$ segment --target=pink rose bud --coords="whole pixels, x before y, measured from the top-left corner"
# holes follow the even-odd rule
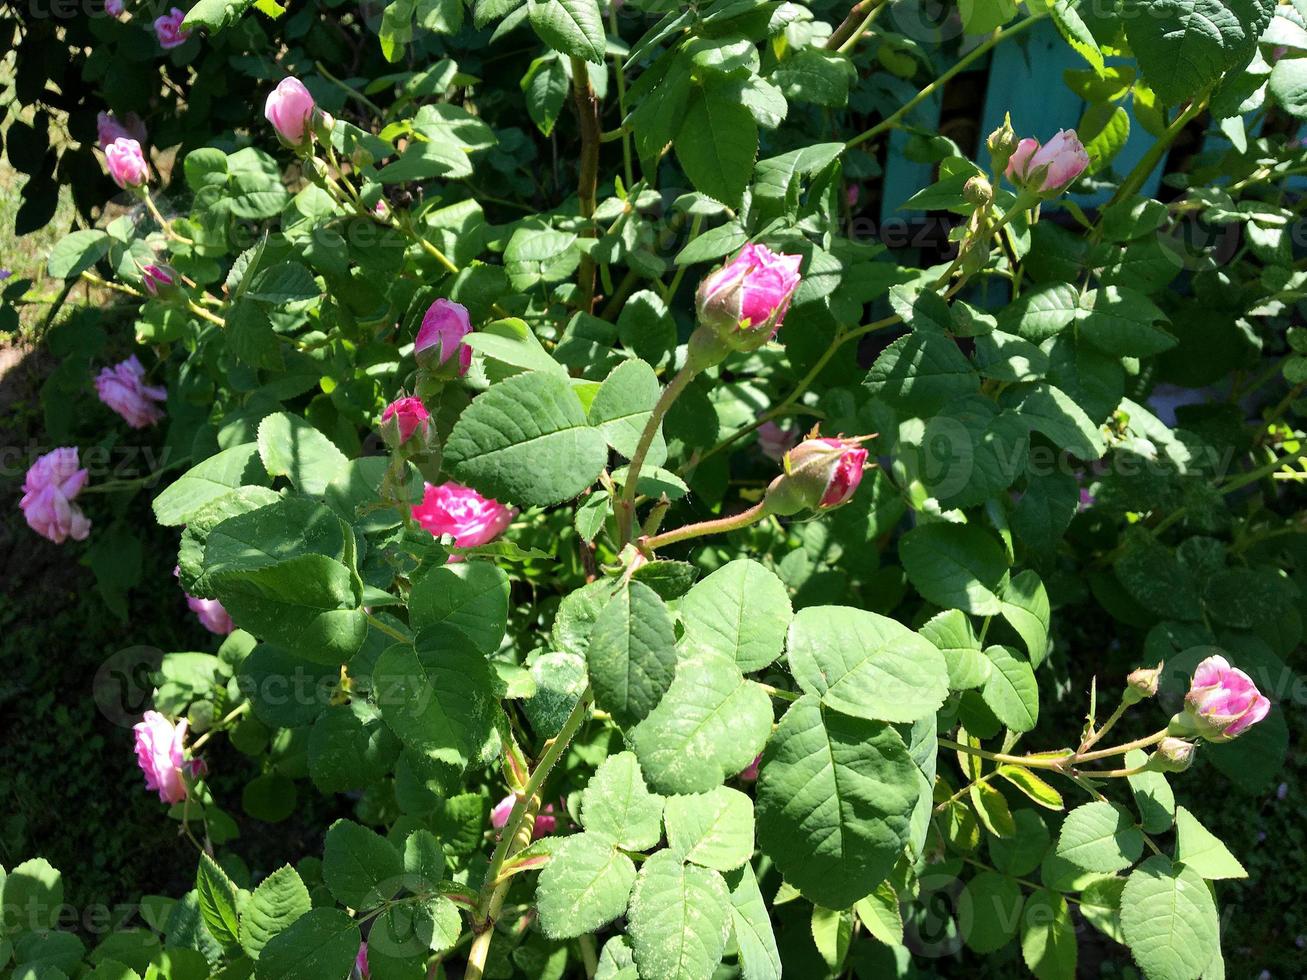
[[[138,764],[145,776],[146,788],[157,791],[162,802],[173,804],[184,800],[187,793],[182,771],[185,764],[184,745],[187,723],[184,719],[175,725],[158,711],[145,711],[142,721],[133,726]]]
[[[147,138],[147,131],[139,116],[134,113],[127,114],[121,121],[109,112],[99,112],[97,116],[97,143],[102,151],[119,138],[132,138],[143,144]]]
[[[125,7],[124,0],[105,0],[105,12],[109,17],[116,18],[120,17],[124,13]]]
[[[794,447],[798,439],[798,430],[784,429],[770,421],[761,424],[757,431],[759,446],[763,454],[779,463],[788,451]]]
[[[303,145],[311,135],[311,122],[316,106],[314,99],[304,84],[294,77],[286,77],[268,95],[265,105],[265,116],[275,129],[281,139],[291,146]]]
[[[360,944],[354,966],[354,971],[357,976],[358,980],[370,980],[370,973],[368,959],[368,949],[366,941]]]
[[[175,291],[177,276],[176,272],[169,265],[149,264],[141,268],[143,286],[148,294],[153,297],[165,296]]]
[[[423,502],[412,509],[412,515],[419,525],[438,538],[449,534],[457,547],[473,547],[488,543],[497,537],[505,530],[517,513],[515,509],[507,507],[492,499],[485,498],[472,489],[453,482],[447,482],[438,486],[426,484]],[[451,556],[451,561],[457,561],[459,556]]]
[[[135,354],[111,368],[103,368],[95,379],[95,386],[100,400],[126,420],[131,427],[139,429],[155,424],[164,417],[164,412],[154,403],[166,401],[167,393],[165,387],[145,385],[145,371]]]
[[[736,778],[743,782],[754,782],[758,779],[761,754],[759,754],[745,769],[738,774]]]
[[[414,353],[419,365],[430,372],[448,376],[464,376],[470,368],[473,351],[462,341],[473,329],[467,309],[461,304],[442,298],[436,300],[426,312],[415,340]]]
[[[117,137],[104,150],[108,174],[121,189],[132,189],[144,186],[149,181],[149,169],[139,141],[130,137]]]
[[[1167,737],[1160,742],[1149,760],[1148,770],[1164,772],[1182,772],[1191,767],[1196,751],[1195,744],[1187,740],[1171,737]]]
[[[861,481],[868,454],[861,446],[861,439],[811,438],[801,443],[787,454],[784,460],[785,472],[768,487],[766,498],[768,512],[784,516],[806,509],[827,510],[843,505],[851,499]]]
[[[88,481],[88,469],[80,468],[77,447],[63,447],[39,457],[27,472],[23,487],[24,493],[19,503],[29,527],[56,544],[62,543],[67,539],[84,540],[88,535],[92,523],[73,502]]]
[[[1006,166],[1006,175],[1016,186],[1045,198],[1055,197],[1083,173],[1090,163],[1088,154],[1073,130],[1060,130],[1048,143],[1041,146],[1038,140],[1031,138],[1021,139]]]
[[[235,626],[229,615],[218,600],[210,599],[200,599],[191,596],[183,590],[188,607],[197,617],[202,625],[210,632],[219,635],[228,635],[234,630]],[[179,567],[174,566],[174,578],[179,577]]]
[[[382,417],[381,432],[388,446],[393,450],[398,450],[413,439],[415,433],[420,433],[421,440],[424,444],[430,433],[430,414],[419,397],[405,397],[394,401],[385,408]]]
[[[803,256],[774,253],[765,246],[749,244],[729,263],[708,276],[700,285],[697,296],[698,321],[712,330],[731,347],[738,350],[754,350],[770,340],[780,328],[801,280],[799,272]]]
[[[533,840],[553,834],[557,828],[557,818],[553,804],[549,803],[544,806],[538,814],[533,827],[532,836]],[[497,830],[502,830],[507,824],[516,801],[516,795],[510,794],[498,803],[491,811],[491,824]]]
[[[190,31],[183,29],[182,25],[186,15],[184,11],[174,7],[167,13],[156,18],[153,24],[158,41],[161,47],[166,50],[177,47],[185,43],[190,37]]]
[[[1232,667],[1222,656],[1212,656],[1201,662],[1195,670],[1183,711],[1172,719],[1169,732],[1174,736],[1197,735],[1210,741],[1221,742],[1231,740],[1265,718],[1270,709],[1270,702],[1258,690],[1254,682],[1245,672]]]

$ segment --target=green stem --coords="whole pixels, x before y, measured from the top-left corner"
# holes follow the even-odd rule
[[[699,372],[688,360],[662,392],[642,433],[629,465],[622,494],[617,507],[617,516],[623,543],[630,541],[633,524],[636,490],[639,476],[650,448],[661,424],[663,418],[674,402]]]
[[[239,705],[225,716],[216,724],[197,739],[190,747],[192,752],[198,752],[217,731],[223,730],[225,726],[250,710],[252,704],[247,701]]]
[[[861,0],[853,6],[843,22],[832,34],[826,44],[826,48],[846,55],[859,41],[885,7],[884,0]]]
[[[408,637],[393,628],[370,613],[364,614],[366,620],[372,627],[396,640],[396,641],[406,645],[412,645],[412,640]]]
[[[626,85],[623,64],[620,54],[614,54],[614,73],[617,95],[619,118],[624,121],[619,127],[622,142],[623,164],[623,171],[628,189],[634,184],[633,157],[631,143],[631,135],[624,122],[626,117]],[[609,6],[609,33],[615,38],[620,38],[617,17],[617,3]]]
[[[1078,753],[1073,757],[1076,764],[1124,754],[1135,749],[1147,748],[1160,742],[1168,735],[1167,729],[1163,729],[1155,734],[1110,748],[1083,753]]]
[[[1133,702],[1128,702],[1124,698],[1114,712],[1101,727],[1091,733],[1082,743],[1078,751],[1083,752],[1087,751],[1103,737],[1120,719]]]
[[[340,88],[344,93],[362,104],[379,117],[384,115],[383,110],[374,102],[362,93],[330,72],[321,61],[315,61],[315,68],[325,79]]]
[[[926,86],[915,96],[884,120],[847,142],[846,148],[853,148],[896,126],[905,115],[1001,42],[1022,32],[1048,15],[1041,12],[1032,14],[1023,20],[1005,29],[1000,29],[966,55],[956,64]]]
[[[725,533],[750,526],[765,517],[767,513],[765,501],[760,502],[738,514],[688,525],[647,538],[643,543],[645,549],[651,552],[662,546],[669,545],[707,535]]]
[[[1209,96],[1204,94],[1192,102],[1168,127],[1138,162],[1122,182],[1104,210],[1136,193],[1163,157],[1182,130],[1206,108]]]
[[[581,153],[578,177],[578,193],[581,215],[587,224],[582,237],[596,238],[593,217],[596,207],[601,131],[599,102],[591,84],[587,63],[580,57],[572,56],[570,61],[573,79],[573,91],[581,138]],[[580,309],[589,314],[593,305],[595,289],[595,261],[590,255],[583,253],[578,268],[578,279],[581,292]]]
[[[171,226],[158,209],[148,189],[142,187],[142,197],[147,208],[151,214],[160,225],[165,236],[180,243],[190,246],[195,244],[193,240],[174,231]]]

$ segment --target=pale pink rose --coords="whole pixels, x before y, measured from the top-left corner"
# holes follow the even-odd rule
[[[508,526],[517,513],[515,509],[507,507],[494,500],[482,496],[474,490],[451,481],[438,486],[426,484],[423,502],[412,509],[412,515],[419,525],[437,537],[452,535],[456,547],[474,547],[488,543],[500,535]]]
[[[773,337],[781,326],[801,279],[799,272],[803,256],[774,253],[764,245],[749,244],[729,263],[708,276],[700,285],[697,295],[697,312],[700,321],[730,339],[732,334],[744,335],[749,348],[757,347]]]
[[[1270,702],[1258,690],[1253,680],[1244,672],[1233,667],[1222,656],[1212,656],[1201,662],[1195,670],[1190,689],[1185,698],[1185,708],[1200,735],[1212,741],[1225,741],[1236,737],[1266,717],[1270,709]]]
[[[143,428],[155,424],[164,417],[164,412],[154,403],[166,401],[167,393],[165,387],[145,385],[145,371],[135,354],[111,368],[103,368],[95,379],[95,386],[100,400],[123,418],[133,428]]]
[[[185,43],[190,37],[190,31],[182,28],[182,24],[186,16],[185,12],[174,6],[168,13],[160,16],[153,22],[156,35],[161,47],[166,50],[177,47]]]
[[[99,112],[97,116],[97,143],[102,151],[119,138],[128,138],[135,139],[143,145],[147,139],[147,131],[140,117],[135,113],[128,113],[121,121],[110,112]]]
[[[397,437],[394,448],[409,441],[420,428],[424,438],[430,431],[430,415],[420,397],[405,397],[391,402],[385,409],[382,416],[382,431],[389,445],[392,441],[392,437]]]
[[[789,450],[793,448],[797,442],[799,434],[797,430],[784,429],[770,421],[762,423],[757,430],[759,446],[763,454],[772,459],[779,462]]]
[[[745,769],[738,774],[736,778],[743,782],[754,782],[758,779],[761,754],[759,754]]]
[[[533,840],[553,834],[557,828],[557,818],[553,803],[547,803],[539,812],[534,823],[532,835]],[[497,830],[501,830],[507,825],[517,797],[510,793],[491,810],[491,824]]]
[[[105,12],[109,17],[116,18],[120,17],[124,13],[125,7],[124,0],[105,0]]]
[[[1028,188],[1050,198],[1060,193],[1088,167],[1090,159],[1074,130],[1060,130],[1048,143],[1041,146],[1038,140],[1031,138],[1021,139],[1008,163],[1005,174],[1016,185]]]
[[[368,959],[368,949],[366,941],[360,944],[356,958],[354,970],[360,980],[370,980],[370,973]]]
[[[170,290],[176,284],[176,272],[169,265],[149,264],[141,268],[143,286],[149,295],[155,297]]]
[[[149,179],[149,168],[144,156],[140,142],[130,137],[117,137],[104,150],[108,173],[119,187],[125,189],[137,188],[146,184]]]
[[[302,144],[310,133],[310,124],[316,105],[314,99],[304,84],[294,77],[286,77],[268,95],[265,105],[265,116],[283,140],[292,145]]]
[[[473,352],[462,340],[473,330],[467,308],[458,303],[440,297],[433,303],[425,314],[414,344],[414,354],[420,364],[434,367],[444,365],[457,355],[457,369],[460,376],[465,375],[470,368]]]
[[[183,590],[188,607],[197,617],[202,625],[210,632],[219,635],[228,635],[234,630],[235,626],[229,615],[219,601],[214,599],[201,599],[193,597]],[[179,577],[179,567],[174,566],[174,577]]]
[[[77,447],[60,447],[38,458],[28,470],[23,485],[24,493],[19,503],[29,527],[56,544],[62,543],[67,539],[84,540],[88,535],[92,523],[73,502],[85,485],[89,476],[88,470],[80,467]]]
[[[182,773],[186,761],[184,755],[184,742],[188,722],[184,719],[175,725],[158,711],[145,711],[142,721],[133,726],[138,764],[145,776],[146,788],[157,791],[162,802],[173,804],[184,800],[187,792]]]

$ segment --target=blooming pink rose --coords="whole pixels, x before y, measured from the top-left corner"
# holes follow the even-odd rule
[[[764,455],[778,462],[784,457],[785,453],[794,447],[798,438],[798,430],[784,429],[770,421],[761,424],[757,431],[759,446]]]
[[[128,189],[144,186],[149,180],[149,168],[139,141],[130,137],[117,137],[104,150],[108,172],[119,188]]]
[[[370,980],[370,973],[368,959],[368,949],[366,941],[360,944],[356,958],[354,969],[357,976],[361,980]]]
[[[435,300],[426,313],[415,340],[414,353],[420,364],[435,366],[446,365],[457,353],[458,376],[465,375],[470,367],[473,352],[462,339],[473,330],[467,308],[458,303],[443,298]]]
[[[532,835],[533,840],[553,834],[557,828],[557,818],[553,803],[547,803],[539,812],[534,823]],[[513,794],[509,794],[494,807],[491,812],[491,824],[497,830],[501,830],[506,826],[517,798]]]
[[[169,291],[176,283],[176,273],[169,265],[149,264],[141,268],[143,285],[150,296],[154,297]]]
[[[145,711],[142,721],[133,726],[138,764],[145,776],[146,788],[157,791],[162,802],[173,804],[185,799],[187,793],[181,770],[186,764],[183,746],[188,723],[184,719],[175,725],[158,711]]]
[[[292,145],[303,144],[310,133],[310,124],[316,105],[311,93],[296,77],[286,77],[268,95],[265,105],[265,116],[283,140]]]
[[[391,402],[385,409],[382,416],[383,434],[387,428],[386,423],[394,421],[393,426],[398,437],[398,444],[407,443],[420,428],[424,437],[430,432],[430,415],[420,397],[405,397]]]
[[[167,397],[166,389],[161,386],[149,386],[144,383],[145,371],[136,356],[132,356],[111,368],[103,368],[95,380],[95,386],[101,401],[124,418],[131,427],[138,429],[153,425],[165,416],[163,412],[155,403],[165,401]]]
[[[413,518],[424,528],[437,537],[452,535],[456,547],[473,547],[490,542],[505,530],[517,513],[516,509],[507,507],[492,499],[485,498],[473,490],[454,482],[447,482],[438,486],[426,484],[423,502],[412,509]]]
[[[58,545],[70,537],[80,541],[88,537],[91,522],[73,502],[87,482],[89,474],[87,469],[80,468],[77,447],[60,447],[38,458],[27,472],[23,487],[24,492],[19,504],[30,528]]]
[[[1048,198],[1060,193],[1088,167],[1090,159],[1074,130],[1060,130],[1047,144],[1041,145],[1037,139],[1025,138],[1019,142],[1007,165],[1006,175],[1016,185],[1028,188]]]
[[[121,16],[125,9],[124,0],[105,0],[105,13],[110,17],[117,18]]]
[[[783,516],[793,514],[805,509],[826,510],[840,506],[851,499],[861,481],[868,454],[857,439],[827,438],[811,438],[802,442],[785,456],[784,471],[767,489],[768,512]]]
[[[140,117],[135,113],[129,113],[120,120],[110,112],[99,112],[97,116],[97,143],[102,151],[119,138],[133,138],[143,145],[147,138],[147,131]]]
[[[185,43],[190,37],[190,31],[181,28],[186,15],[184,11],[174,7],[166,14],[160,16],[153,22],[156,35],[161,47],[166,50],[177,47]]]
[[[1265,718],[1270,709],[1270,701],[1258,691],[1254,682],[1246,673],[1233,667],[1222,656],[1212,656],[1201,662],[1195,670],[1190,689],[1185,698],[1185,712],[1196,733],[1211,741],[1229,741]]]
[[[708,276],[701,284],[696,298],[699,320],[726,335],[737,334],[736,346],[740,346],[738,334],[747,339],[747,344],[740,349],[753,349],[775,336],[781,325],[801,280],[799,272],[803,256],[778,254],[761,245],[749,244],[729,263]]]

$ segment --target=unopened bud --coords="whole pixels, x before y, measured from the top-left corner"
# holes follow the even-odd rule
[[[1157,695],[1162,664],[1155,668],[1139,668],[1129,674],[1127,678],[1127,687],[1123,697],[1127,703],[1134,704]]]
[[[1174,737],[1168,737],[1162,740],[1149,760],[1148,768],[1153,771],[1170,772],[1183,772],[1192,765],[1197,746],[1192,742]]]
[[[1004,122],[990,134],[987,140],[987,145],[994,163],[995,173],[1002,173],[1016,149],[1019,141],[1011,122],[1010,115],[1005,115]]]
[[[804,510],[829,510],[849,502],[861,481],[868,454],[861,446],[862,439],[810,438],[799,444],[784,457],[785,472],[773,481],[765,494],[768,513],[786,516]]]
[[[987,206],[993,199],[993,188],[991,184],[984,176],[977,175],[969,179],[964,186],[963,193],[965,199],[970,203],[979,207]]]
[[[801,280],[799,272],[802,256],[775,253],[764,246],[751,244],[746,246],[736,258],[704,279],[697,292],[696,306],[699,325],[712,330],[731,350],[754,351],[773,338],[781,325]]]

